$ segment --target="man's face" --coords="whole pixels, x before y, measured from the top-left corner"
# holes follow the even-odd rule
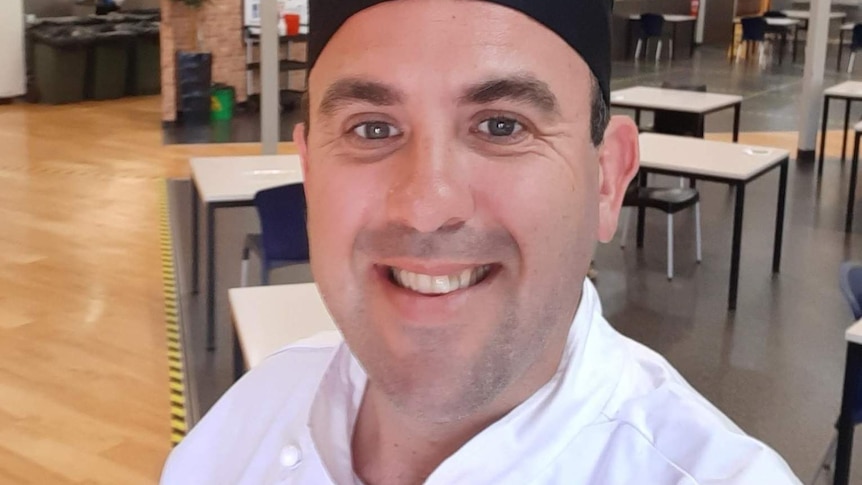
[[[589,138],[591,79],[587,65],[561,38],[523,14],[492,3],[457,0],[403,0],[382,3],[352,16],[330,41],[309,76],[310,130],[307,141],[300,125],[295,131],[305,171],[312,270],[329,310],[371,379],[396,405],[432,420],[454,420],[480,408],[511,387],[537,363],[561,347],[574,314],[596,240],[612,238],[622,193],[635,168],[618,161],[636,157],[636,132],[625,124],[608,149],[594,147]]]

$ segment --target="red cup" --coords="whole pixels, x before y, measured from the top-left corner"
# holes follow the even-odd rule
[[[297,14],[285,14],[284,19],[286,27],[286,31],[287,35],[299,35],[300,16]]]

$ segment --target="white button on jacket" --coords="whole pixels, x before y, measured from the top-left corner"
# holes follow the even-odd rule
[[[553,378],[512,412],[480,433],[444,462],[426,479],[428,485],[475,484],[513,485],[544,484],[653,485],[706,485],[729,484],[776,485],[800,483],[786,464],[772,449],[745,434],[694,390],[661,356],[614,331],[602,316],[595,288],[587,280],[561,364]],[[300,342],[272,355],[233,386],[173,451],[163,472],[162,484],[359,484],[352,470],[350,444],[354,421],[366,383],[365,373],[336,332]]]

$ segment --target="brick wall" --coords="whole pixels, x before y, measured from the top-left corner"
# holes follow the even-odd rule
[[[194,24],[196,16],[201,40],[200,50],[212,52],[213,57],[212,78],[214,82],[221,82],[235,87],[238,102],[246,101],[245,62],[244,45],[242,39],[242,2],[238,0],[210,0],[197,11],[173,0],[161,0],[162,18],[161,33],[162,117],[163,121],[174,121],[176,117],[176,101],[174,59],[176,50],[195,50]]]

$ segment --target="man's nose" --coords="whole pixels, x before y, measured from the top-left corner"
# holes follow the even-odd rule
[[[387,215],[390,221],[410,227],[420,232],[431,233],[441,229],[455,227],[465,222],[472,216],[474,209],[474,201],[467,167],[458,157],[455,142],[443,133],[414,137],[405,148],[396,162],[395,172],[387,197]]]

